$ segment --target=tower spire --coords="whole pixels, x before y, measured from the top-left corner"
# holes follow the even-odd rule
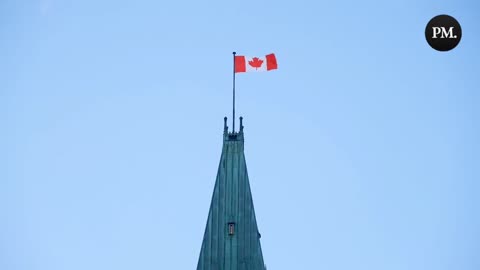
[[[228,133],[224,136],[222,152],[206,226],[197,267],[197,270],[265,270],[260,241],[260,235],[257,224],[244,152],[243,119],[240,116],[240,133]],[[226,118],[224,118],[224,129],[226,130]]]

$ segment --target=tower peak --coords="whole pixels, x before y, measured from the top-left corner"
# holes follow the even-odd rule
[[[248,175],[244,152],[243,127],[243,117],[240,117],[240,128],[238,132],[228,132],[227,117],[224,117],[224,137],[223,146],[213,193],[197,266],[197,270],[266,270],[263,258],[260,240],[261,236],[258,229]]]
[[[243,117],[239,117],[240,123],[240,128],[238,132],[233,131],[231,132],[228,131],[228,127],[227,122],[228,118],[226,117],[224,117],[224,140],[227,141],[237,141],[239,140],[243,141],[243,132],[244,128],[243,123]]]

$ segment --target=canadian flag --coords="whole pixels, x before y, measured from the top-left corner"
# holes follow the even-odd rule
[[[257,57],[239,56],[235,56],[235,73],[245,72],[260,71],[268,71],[277,69],[277,63],[276,58],[274,53],[267,55],[263,57]]]

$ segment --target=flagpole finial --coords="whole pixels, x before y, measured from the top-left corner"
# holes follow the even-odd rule
[[[227,121],[227,117],[224,117],[224,133],[227,133],[228,131]]]
[[[236,55],[236,52],[234,50],[233,55]]]

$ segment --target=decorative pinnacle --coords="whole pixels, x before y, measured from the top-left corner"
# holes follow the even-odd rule
[[[240,132],[243,132],[243,127],[244,129],[243,122],[243,117],[238,118],[240,119]]]
[[[228,132],[227,119],[227,117],[224,117],[224,132]]]

